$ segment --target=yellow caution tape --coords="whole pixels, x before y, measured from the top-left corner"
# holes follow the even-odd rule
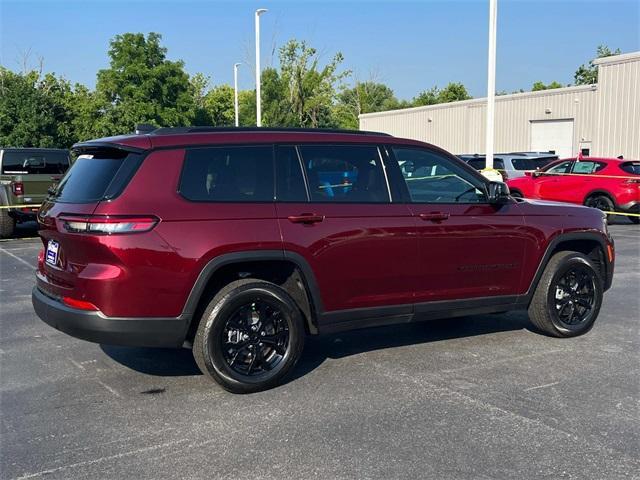
[[[605,211],[601,211],[604,213],[611,215],[618,215],[627,216],[640,217],[640,214],[632,213],[617,212]]]
[[[535,173],[535,174],[540,176],[544,175],[549,176],[581,176],[593,178],[610,178],[619,179],[636,180],[640,183],[640,176],[625,176],[609,175],[605,175],[582,173],[570,173],[552,172],[548,172],[533,170],[528,170],[527,172]],[[519,178],[518,176],[513,178]]]
[[[28,204],[24,205],[14,205],[4,206],[0,206],[0,209],[12,209],[31,208],[38,208],[42,205],[40,204]]]

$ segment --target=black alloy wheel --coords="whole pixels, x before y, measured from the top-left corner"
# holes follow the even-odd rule
[[[241,376],[256,376],[271,371],[281,363],[289,348],[289,328],[282,311],[276,306],[268,304],[262,299],[257,299],[239,307],[236,311],[227,318],[220,339],[219,347],[229,368]]]
[[[235,393],[249,393],[264,390],[278,385],[293,368],[300,356],[304,345],[305,335],[304,317],[299,307],[290,295],[281,286],[262,280],[249,278],[231,282],[220,290],[210,301],[202,314],[193,343],[193,355],[200,370],[228,390]]]
[[[555,316],[560,325],[568,329],[573,329],[578,325],[588,322],[594,311],[594,307],[596,300],[596,282],[599,281],[595,276],[593,270],[585,265],[574,265],[560,276],[557,280],[553,289],[549,293],[554,295]]]

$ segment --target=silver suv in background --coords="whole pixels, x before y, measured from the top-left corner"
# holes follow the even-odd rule
[[[552,161],[557,160],[558,156],[552,151],[547,152],[522,152],[500,153],[494,155],[494,168],[502,174],[504,181],[515,178],[524,176],[526,171],[533,171],[543,167]],[[475,169],[479,171],[485,168],[486,164],[486,158],[484,154],[463,154],[457,156]]]

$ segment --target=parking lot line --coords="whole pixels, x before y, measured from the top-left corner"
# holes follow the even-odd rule
[[[0,246],[0,251],[26,265],[30,268],[34,270],[35,270],[35,267],[30,263],[16,255],[5,249],[1,247]]]

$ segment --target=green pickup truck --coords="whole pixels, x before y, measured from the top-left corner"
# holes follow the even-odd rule
[[[0,238],[6,238],[13,234],[17,222],[34,221],[38,207],[45,199],[51,186],[59,181],[70,165],[70,155],[68,150],[37,148],[0,148]]]

